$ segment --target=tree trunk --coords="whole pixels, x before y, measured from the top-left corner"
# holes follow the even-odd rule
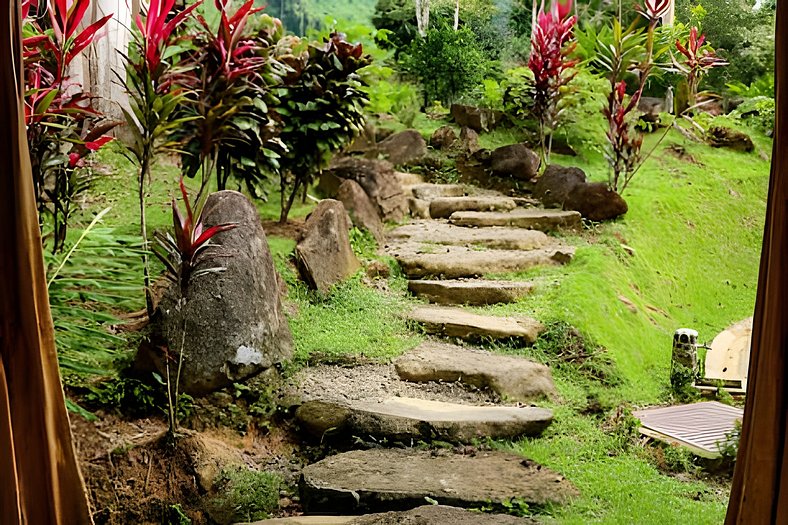
[[[425,38],[429,26],[430,0],[415,0],[416,8],[417,27],[420,36]]]
[[[460,4],[460,0],[456,0],[454,16],[454,23],[453,28],[456,32],[459,28],[459,20]]]

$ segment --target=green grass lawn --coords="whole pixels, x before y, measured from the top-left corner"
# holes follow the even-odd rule
[[[479,309],[494,314],[529,314],[545,322],[566,321],[607,351],[617,380],[607,387],[568,367],[554,367],[560,398],[554,403],[555,421],[542,438],[495,444],[515,451],[560,471],[579,487],[582,497],[569,506],[535,510],[546,523],[673,524],[717,524],[723,520],[727,498],[726,485],[708,481],[698,475],[689,456],[673,449],[662,451],[675,474],[662,472],[651,447],[643,447],[611,416],[627,408],[670,402],[669,375],[672,333],[679,327],[697,328],[702,340],[710,340],[727,325],[753,314],[769,166],[759,153],[742,154],[691,143],[672,131],[625,193],[631,211],[613,224],[591,225],[567,240],[579,247],[571,264],[508,277],[535,280],[539,285],[535,294],[517,303]],[[399,316],[414,301],[405,294],[405,280],[396,271],[383,289],[368,286],[360,274],[322,297],[299,284],[289,260],[295,246],[294,240],[270,236],[269,241],[277,266],[288,284],[288,313],[297,349],[297,363],[352,354],[385,360],[412,348],[422,339]],[[105,206],[113,206],[103,225],[125,235],[137,234],[138,218],[133,167],[112,148],[98,154],[100,162],[110,167],[110,173],[98,179],[72,236]],[[158,164],[149,199],[149,228],[161,228],[170,224],[169,200],[177,191],[178,169],[171,161]],[[606,178],[603,156],[596,148],[581,144],[579,157],[555,157],[553,162],[582,167],[594,181]],[[482,136],[482,144],[488,147],[518,141],[518,133],[498,131]],[[268,221],[278,218],[279,198],[274,191],[267,202],[259,202],[260,215]],[[539,345],[534,349],[498,348],[551,362]],[[585,414],[588,398],[600,401],[603,413]],[[309,202],[294,209],[293,217],[304,217],[314,205]],[[442,122],[417,119],[426,134]],[[681,160],[668,149],[674,144],[683,147],[687,155]],[[766,137],[755,138],[760,149],[768,152],[772,144]],[[356,246],[367,257],[370,247]],[[646,148],[657,138],[650,135]],[[634,312],[622,299],[636,306]]]

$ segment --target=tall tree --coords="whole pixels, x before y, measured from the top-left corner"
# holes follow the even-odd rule
[[[429,28],[430,0],[415,0],[416,8],[417,28],[420,36],[425,37],[427,33],[427,29]]]

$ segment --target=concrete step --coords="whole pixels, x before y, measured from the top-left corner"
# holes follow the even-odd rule
[[[411,293],[419,297],[424,298],[432,303],[448,305],[467,305],[480,306],[515,302],[531,293],[534,288],[533,283],[518,281],[498,281],[474,279],[472,280],[413,280],[408,283],[408,288]]]
[[[525,344],[533,344],[540,333],[544,330],[544,326],[536,320],[523,316],[500,317],[476,314],[460,308],[440,307],[429,306],[416,308],[407,314],[408,319],[422,325],[427,333],[473,341],[481,339],[513,339]]]
[[[307,401],[296,410],[296,419],[301,429],[321,442],[336,440],[345,442],[353,436],[371,437],[389,442],[405,442],[438,440],[455,443],[469,443],[479,438],[514,439],[523,436],[539,436],[552,421],[552,410],[536,407],[486,406],[474,406],[454,403],[402,397],[393,397],[380,401],[350,401],[346,403],[319,400]]]
[[[407,511],[395,511],[357,516],[331,516],[307,515],[282,518],[275,518],[255,522],[247,525],[396,525],[538,525],[533,519],[503,514],[490,514],[442,505],[424,505]]]
[[[423,504],[426,498],[436,501],[440,504],[466,508],[501,507],[516,499],[532,505],[563,504],[580,494],[561,474],[516,455],[502,452],[479,452],[474,455],[458,455],[447,452],[409,449],[373,449],[364,451],[352,451],[332,456],[303,468],[300,485],[301,500],[307,513],[319,512],[354,513],[418,507]]]
[[[448,219],[454,212],[465,211],[510,211],[516,208],[517,204],[515,200],[507,197],[469,196],[461,197],[444,197],[433,199],[430,203],[430,216],[434,219],[443,218]]]
[[[541,248],[556,242],[542,231],[517,228],[494,227],[486,228],[471,228],[452,225],[445,221],[425,220],[420,220],[391,230],[387,235],[388,242],[393,245],[407,241],[450,245],[465,246],[469,245],[508,250],[531,250]]]
[[[488,388],[507,399],[523,402],[528,402],[554,396],[556,391],[550,370],[547,366],[520,357],[497,354],[478,349],[471,349],[449,344],[431,341],[426,341],[415,349],[396,359],[394,364],[400,379],[417,382],[459,382],[477,388]]]
[[[545,231],[552,231],[560,229],[579,229],[582,225],[580,212],[534,208],[518,208],[509,212],[486,212],[468,211],[456,212],[452,214],[449,220],[452,224],[468,227],[488,227],[495,226],[524,228]]]
[[[393,247],[389,252],[399,263],[405,275],[412,279],[431,277],[453,279],[483,276],[493,274],[520,272],[537,267],[564,264],[570,262],[574,255],[574,248],[563,246],[526,251],[504,250],[477,250],[465,247],[408,243]]]
[[[466,195],[466,186],[457,184],[442,184],[422,183],[404,187],[407,195],[409,191],[413,198],[430,201],[437,198],[448,197],[460,197]]]

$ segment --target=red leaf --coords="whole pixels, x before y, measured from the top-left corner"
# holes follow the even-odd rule
[[[65,31],[65,37],[70,38],[71,36],[81,23],[85,13],[90,3],[90,0],[75,0],[70,13],[67,19]]]
[[[69,159],[69,167],[73,168],[77,166],[81,158],[81,156],[77,153],[71,153],[68,155]]]
[[[96,151],[106,144],[114,140],[113,137],[108,136],[104,136],[94,141],[86,142],[85,145],[86,148],[91,151]]]
[[[114,16],[111,14],[102,18],[89,26],[78,35],[74,40],[73,45],[66,56],[66,63],[70,63],[73,58],[79,54],[84,49],[93,42],[97,32]]]
[[[212,238],[212,237],[221,232],[233,229],[238,225],[234,224],[221,224],[223,225],[218,225],[207,228],[193,243],[193,251],[195,251],[206,242]]]

